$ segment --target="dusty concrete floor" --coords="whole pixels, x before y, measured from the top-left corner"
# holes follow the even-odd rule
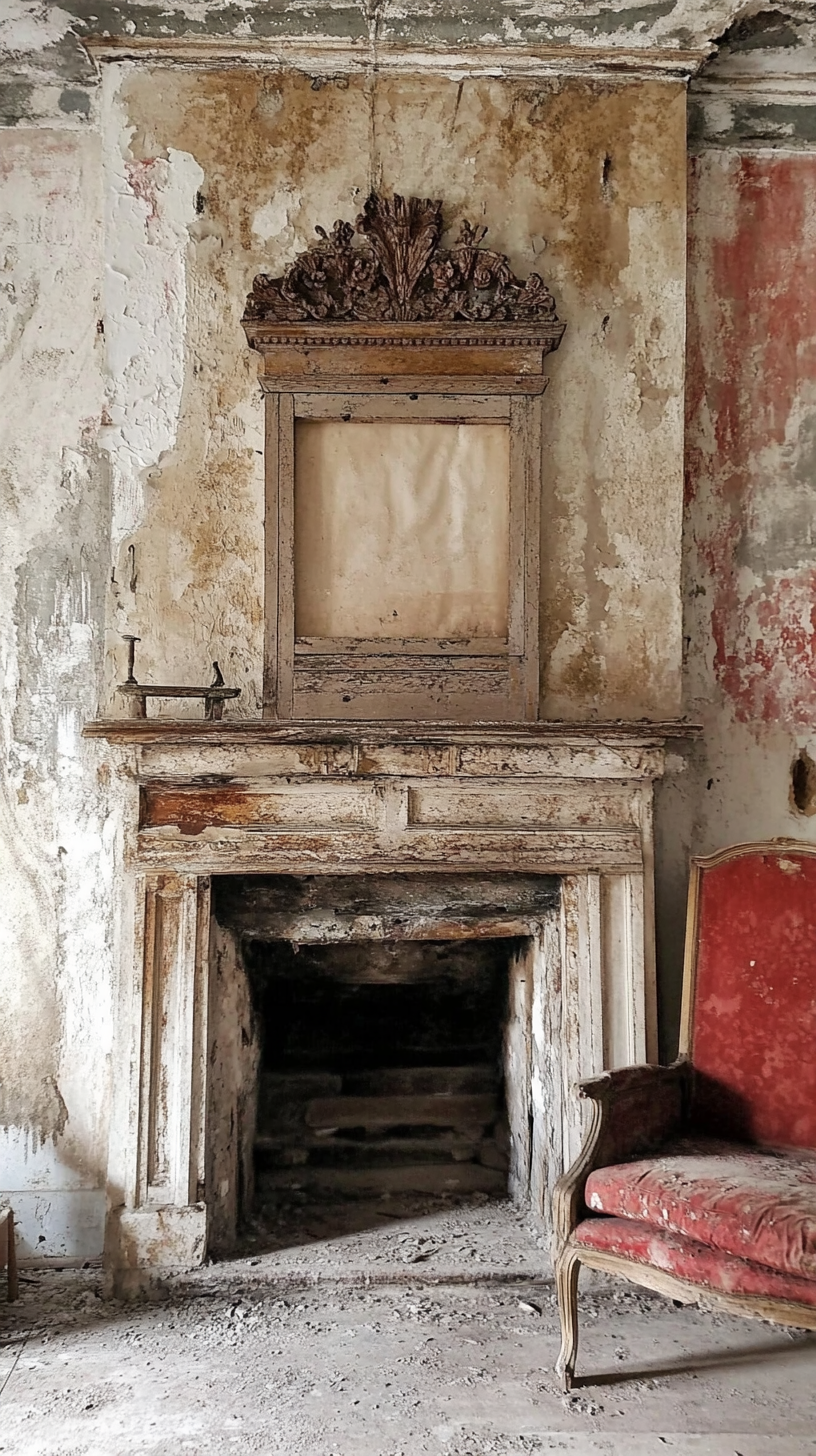
[[[173,1281],[163,1301],[126,1306],[103,1300],[98,1271],[24,1273],[21,1300],[0,1314],[0,1451],[21,1456],[114,1456],[246,1452],[299,1456],[499,1456],[554,1452],[585,1456],[816,1456],[816,1337],[678,1307],[621,1285],[597,1285],[582,1296],[582,1388],[564,1398],[551,1371],[558,1346],[556,1305],[536,1227],[507,1205],[478,1204],[457,1208],[349,1210],[338,1226],[325,1213],[308,1208],[285,1211],[273,1241],[285,1247],[263,1253],[260,1233],[243,1256]]]

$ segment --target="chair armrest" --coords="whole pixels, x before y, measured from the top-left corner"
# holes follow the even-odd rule
[[[594,1169],[630,1160],[654,1150],[682,1129],[687,1120],[691,1098],[693,1070],[685,1057],[668,1066],[644,1065],[615,1069],[577,1083],[578,1094],[591,1102],[591,1120],[580,1154],[571,1167],[556,1183],[553,1198],[553,1220],[557,1246],[562,1246],[585,1213],[584,1190],[587,1178]]]

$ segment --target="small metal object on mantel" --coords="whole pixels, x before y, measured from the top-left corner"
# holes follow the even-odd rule
[[[145,685],[138,682],[135,675],[135,644],[141,639],[135,636],[123,634],[128,644],[128,678],[117,686],[117,691],[125,697],[130,718],[146,719],[147,715],[147,701],[148,697],[161,698],[200,698],[204,700],[204,720],[219,721],[222,717],[224,701],[239,696],[242,689],[226,687],[217,661],[212,664],[214,672],[213,682],[208,686]]]

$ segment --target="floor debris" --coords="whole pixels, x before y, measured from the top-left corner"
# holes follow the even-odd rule
[[[705,1314],[599,1278],[582,1296],[581,1386],[565,1398],[552,1369],[559,1348],[555,1292],[535,1224],[505,1203],[439,1209],[316,1242],[267,1251],[255,1246],[240,1257],[171,1280],[166,1298],[127,1305],[103,1300],[100,1271],[26,1272],[19,1302],[2,1310],[0,1350],[0,1452],[7,1456],[222,1456],[235,1452],[287,1456],[579,1456],[816,1456],[816,1337],[721,1315]],[[406,1264],[403,1253],[427,1250],[426,1261]],[[474,1268],[473,1248],[485,1256]]]

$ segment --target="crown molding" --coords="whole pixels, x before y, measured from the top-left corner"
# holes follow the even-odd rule
[[[694,97],[714,97],[726,101],[755,101],[760,104],[778,102],[793,105],[816,106],[816,68],[810,72],[775,72],[765,75],[750,72],[721,75],[714,73],[698,77],[689,88]]]
[[[241,67],[299,71],[309,75],[331,77],[357,74],[424,73],[453,77],[491,77],[530,79],[568,76],[626,81],[659,80],[684,83],[696,74],[712,52],[713,47],[690,50],[665,47],[630,47],[489,45],[449,47],[422,47],[385,43],[324,39],[247,40],[226,36],[217,38],[196,36],[163,38],[103,35],[86,37],[81,42],[96,63],[126,60],[148,64],[200,68]]]

